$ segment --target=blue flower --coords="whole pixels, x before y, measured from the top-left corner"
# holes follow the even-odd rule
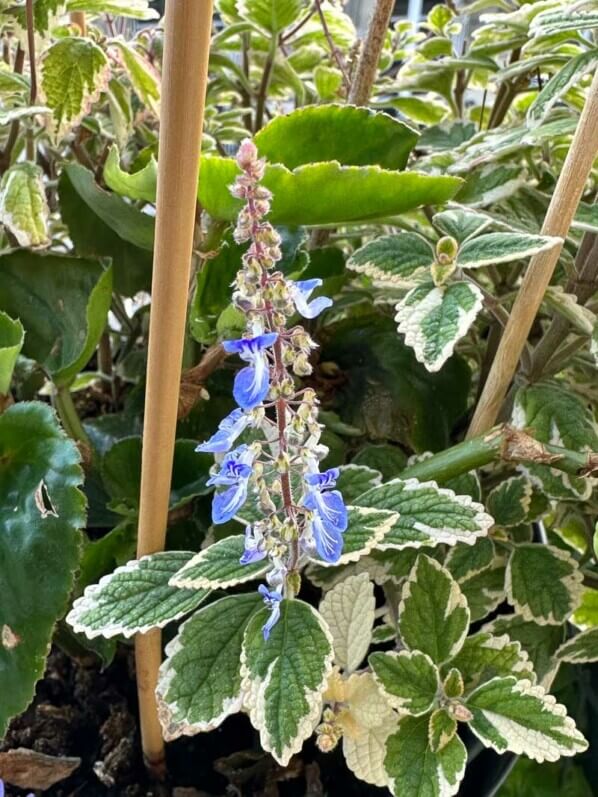
[[[340,558],[343,547],[343,533],[346,529],[348,524],[347,511],[341,493],[337,490],[332,489],[335,485],[340,471],[336,467],[321,473],[311,473],[306,475],[305,480],[309,487],[302,504],[311,512],[310,528],[316,550],[320,558],[330,563],[334,563]]]
[[[222,524],[232,519],[247,499],[248,482],[252,472],[252,466],[254,458],[254,452],[246,445],[242,445],[227,455],[221,465],[220,472],[208,480],[207,485],[225,486],[230,488],[214,496],[212,507],[212,519],[215,524]]]
[[[218,427],[218,431],[207,441],[198,445],[194,451],[200,452],[226,453],[232,446],[238,437],[250,423],[250,418],[242,409],[236,409],[221,421]]]
[[[240,559],[240,564],[245,565],[263,560],[267,555],[264,544],[264,535],[257,529],[247,525],[245,531],[245,546],[244,551]]]
[[[311,319],[315,318],[324,310],[333,305],[332,299],[325,297],[319,297],[309,301],[310,294],[317,288],[322,286],[322,280],[317,278],[295,282],[290,280],[287,281],[290,288],[292,299],[299,314],[306,318]]]
[[[236,402],[242,409],[249,410],[259,405],[267,396],[270,383],[270,378],[268,362],[264,350],[274,344],[278,337],[278,333],[265,333],[256,337],[223,342],[223,347],[228,354],[238,354],[242,360],[249,363],[248,367],[242,369],[236,376],[234,384],[233,393]]]
[[[5,789],[4,782],[1,778],[0,781],[0,797],[4,797],[5,793]],[[32,792],[27,795],[27,797],[35,797],[35,796]]]
[[[266,642],[269,638],[270,632],[279,619],[281,614],[280,603],[282,600],[282,594],[277,590],[270,590],[264,585],[260,585],[257,590],[262,596],[266,605],[271,611],[270,617],[263,627],[263,635]]]

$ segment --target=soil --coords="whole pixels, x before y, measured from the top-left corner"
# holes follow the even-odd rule
[[[74,660],[55,648],[50,655],[45,676],[38,684],[34,702],[23,715],[13,720],[0,751],[22,748],[53,756],[81,757],[81,764],[69,778],[43,791],[35,792],[52,797],[242,797],[380,797],[389,793],[357,781],[347,769],[340,749],[324,756],[311,743],[283,769],[270,756],[261,752],[257,735],[244,715],[229,718],[217,731],[175,741],[167,747],[168,782],[164,784],[151,783],[141,759],[132,648],[119,646],[114,662],[104,669],[96,658]],[[18,797],[29,793],[6,784],[6,797]]]

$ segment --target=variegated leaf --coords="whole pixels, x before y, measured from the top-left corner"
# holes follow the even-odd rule
[[[460,581],[460,587],[467,600],[471,617],[471,623],[482,619],[499,606],[506,596],[506,588],[505,584],[506,574],[506,565],[501,559],[495,559],[490,568]]]
[[[485,234],[467,241],[459,250],[457,257],[457,266],[461,268],[477,268],[505,263],[527,258],[540,252],[546,251],[562,244],[562,239],[555,237],[513,233],[505,233],[498,232]]]
[[[453,238],[460,244],[479,234],[486,228],[493,223],[492,217],[483,213],[479,213],[472,211],[467,208],[452,208],[434,215],[432,220],[434,225],[445,234]]]
[[[461,582],[481,573],[491,567],[495,557],[495,551],[494,544],[490,538],[482,537],[472,545],[459,544],[450,548],[444,561],[444,565],[456,580]]]
[[[428,733],[430,749],[435,753],[442,751],[452,740],[455,736],[457,732],[457,720],[444,708],[438,708],[430,716],[429,720]]]
[[[209,594],[209,590],[195,590],[179,589],[169,585],[170,579],[193,554],[185,551],[156,553],[128,563],[102,578],[99,583],[87,587],[82,597],[77,599],[66,619],[76,633],[83,633],[90,639],[100,636],[108,638],[118,635],[129,637],[137,633],[144,633],[152,629],[160,628],[197,608]]]
[[[398,332],[404,335],[406,344],[412,348],[418,361],[424,364],[428,371],[437,372],[453,353],[456,343],[466,334],[482,307],[483,299],[482,293],[475,285],[462,281],[455,281],[443,286],[437,286],[432,282],[427,282],[412,289],[396,306],[395,320],[398,324]]]
[[[435,258],[434,251],[430,244],[420,235],[409,232],[402,232],[397,234],[379,237],[367,243],[352,254],[347,262],[347,269],[363,274],[375,280],[399,284],[412,278],[415,274],[431,267]]]
[[[21,247],[41,247],[50,243],[48,228],[49,210],[42,178],[43,174],[40,167],[30,162],[21,162],[12,166],[4,173],[0,186],[0,221],[15,237]]]
[[[467,638],[458,654],[451,660],[450,665],[460,672],[464,680],[464,690],[468,692],[485,682],[495,677],[513,675],[518,678],[526,678],[535,682],[535,676],[533,670],[533,664],[529,659],[528,655],[517,641],[511,641],[507,635],[495,636],[486,632],[479,632]]]
[[[339,467],[339,476],[337,480],[337,488],[341,493],[346,504],[352,504],[359,503],[357,499],[362,494],[373,487],[379,485],[382,481],[382,475],[379,471],[369,467],[361,465],[350,464]]]
[[[507,568],[507,596],[509,601],[523,618],[541,624],[560,625],[570,616],[578,604],[581,596],[583,577],[576,560],[567,552],[551,545],[527,543],[515,547],[511,555]]]
[[[417,716],[428,713],[433,707],[436,701],[440,686],[438,669],[429,656],[419,651],[403,650],[399,652],[375,652],[370,655],[369,662],[377,683],[390,705],[399,712]]]
[[[532,497],[532,484],[525,476],[514,476],[502,482],[489,493],[486,502],[486,507],[489,513],[494,517],[495,523],[499,526],[508,527],[517,525],[525,521],[530,509]]]
[[[239,563],[244,550],[244,535],[233,535],[214,543],[193,556],[171,579],[171,586],[192,589],[224,589],[259,578],[269,569],[270,565],[268,559],[244,565]]]
[[[573,614],[571,618],[572,623],[583,630],[598,626],[598,589],[585,588],[581,596],[580,602]]]
[[[301,600],[282,600],[280,605],[281,617],[271,632],[268,641],[264,640],[262,628],[269,616],[269,609],[263,609],[252,617],[245,632],[241,661],[242,688],[252,724],[259,731],[262,748],[271,753],[282,766],[286,766],[293,754],[299,751],[304,741],[312,734],[322,709],[322,696],[332,669],[333,651],[331,634],[321,616],[310,606]]]
[[[348,526],[343,535],[343,551],[339,560],[333,563],[327,562],[314,555],[312,561],[322,567],[338,567],[349,563],[356,562],[362,557],[368,554],[373,548],[378,547],[380,543],[396,524],[398,520],[397,512],[365,506],[348,507]]]
[[[559,661],[563,661],[575,664],[594,662],[598,661],[598,627],[594,627],[580,633],[575,636],[563,644],[556,652],[556,657]]]
[[[225,597],[199,610],[180,627],[177,635],[166,647],[166,658],[160,669],[157,693],[160,720],[166,740],[211,730],[219,726],[226,717],[240,710],[242,706],[240,659],[244,632],[249,620],[262,604],[261,598],[256,592]]]
[[[356,777],[365,782],[383,788],[388,786],[388,778],[384,765],[387,739],[396,730],[398,719],[395,714],[381,724],[374,727],[359,726],[352,735],[344,733],[343,740],[343,753],[348,767]]]
[[[366,572],[358,575],[347,578],[328,592],[320,604],[320,613],[327,624],[332,635],[336,663],[349,673],[357,669],[367,654],[370,643],[374,621],[375,605],[374,589]]]
[[[470,616],[467,602],[458,585],[449,572],[437,562],[424,554],[420,554],[403,588],[399,611],[398,627],[402,641],[409,649],[426,653],[436,664],[441,664],[455,656],[461,648],[467,634]]]
[[[538,762],[558,760],[562,756],[570,756],[587,749],[587,743],[576,727],[573,719],[568,716],[565,707],[557,703],[554,697],[546,693],[542,687],[525,680],[518,680],[514,677],[497,677],[479,686],[466,701],[467,708],[474,714],[469,726],[485,746],[491,747],[498,753],[509,751],[519,755],[524,754]]]

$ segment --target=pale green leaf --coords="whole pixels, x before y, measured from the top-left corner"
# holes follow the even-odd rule
[[[534,16],[530,26],[530,34],[535,37],[546,37],[561,33],[577,33],[581,31],[598,28],[598,11],[580,11],[565,4],[561,9],[553,10],[548,10]]]
[[[149,0],[67,0],[67,9],[69,12],[74,11],[85,11],[95,15],[108,14],[147,21],[152,20],[159,19],[159,12],[149,7]]]
[[[241,710],[243,698],[241,688],[240,659],[244,633],[248,622],[261,604],[261,598],[256,592],[225,597],[201,609],[180,626],[177,636],[166,646],[166,658],[160,669],[157,693],[160,720],[167,740],[211,730],[219,726],[226,717]]]
[[[452,237],[461,244],[478,234],[494,222],[490,216],[472,211],[466,208],[451,208],[451,209],[435,214],[432,219],[433,224],[446,235]]]
[[[570,616],[578,604],[582,592],[583,575],[576,560],[567,552],[551,545],[529,543],[515,546],[507,567],[507,595],[510,602],[524,619],[534,621],[539,624],[560,625]]]
[[[593,71],[598,63],[598,51],[590,50],[581,53],[564,64],[560,70],[547,82],[528,109],[526,118],[529,125],[533,127],[543,122],[557,101],[565,95],[567,91],[571,88],[587,73]]]
[[[367,573],[349,577],[327,592],[319,607],[320,612],[332,635],[336,663],[349,674],[357,669],[367,654],[370,643],[374,621],[375,603],[374,590]]]
[[[259,578],[269,569],[270,565],[268,558],[244,565],[239,562],[244,550],[244,535],[232,535],[212,544],[195,555],[188,561],[171,578],[171,585],[179,588],[196,589],[224,589]]]
[[[148,61],[134,46],[120,39],[112,40],[111,45],[117,48],[124,67],[129,79],[131,86],[142,102],[146,106],[155,114],[159,112],[160,90],[160,78],[154,67]]]
[[[25,332],[22,324],[19,319],[13,320],[10,316],[5,313],[0,311],[0,397],[4,395],[8,394],[15,365],[23,345]]]
[[[202,603],[209,594],[209,590],[186,590],[169,586],[169,580],[193,554],[185,551],[156,553],[128,563],[102,578],[99,582],[86,588],[83,596],[77,599],[67,617],[67,621],[77,633],[83,633],[90,639],[99,636],[108,638],[118,635],[129,637],[137,633],[144,633],[155,628],[160,628],[190,612]]]
[[[567,641],[557,650],[555,655],[558,660],[576,664],[594,662],[598,661],[598,627],[594,627],[580,633]]]
[[[15,121],[32,117],[38,114],[42,115],[51,114],[52,110],[45,106],[28,106],[20,107],[19,106],[10,108],[0,109],[0,126],[4,126],[9,125]]]
[[[468,631],[470,618],[467,602],[458,585],[447,570],[435,560],[421,553],[403,587],[399,611],[399,632],[403,642],[410,649],[420,651],[429,655],[433,662],[440,664],[454,657],[462,646]]]
[[[473,545],[478,537],[485,536],[493,521],[481,505],[475,502],[468,496],[458,496],[451,490],[439,487],[433,482],[420,482],[415,479],[395,479],[370,490],[359,498],[360,505],[399,513],[399,517],[377,548],[384,550],[437,545],[441,543],[452,545],[462,542]]]
[[[562,239],[556,237],[500,232],[487,233],[467,241],[459,250],[456,263],[459,268],[476,268],[504,263],[527,258],[540,252],[547,251],[562,244]]]
[[[562,756],[570,756],[587,749],[587,743],[571,718],[567,715],[565,707],[557,703],[554,697],[546,693],[542,687],[525,680],[518,680],[514,677],[497,677],[479,686],[466,701],[467,708],[474,714],[469,727],[485,745],[500,753],[509,751],[519,755],[523,754],[539,762],[556,760]]]
[[[499,526],[508,527],[517,525],[525,521],[530,509],[532,497],[532,484],[525,476],[514,476],[502,482],[489,493],[486,502],[486,507],[489,513],[494,517],[495,523]]]
[[[298,600],[283,600],[280,605],[281,617],[272,630],[268,642],[263,639],[262,627],[269,617],[269,610],[265,608],[252,617],[246,629],[241,660],[242,687],[246,696],[245,701],[252,724],[259,731],[262,748],[271,753],[282,766],[286,766],[292,755],[300,750],[304,741],[312,734],[321,712],[323,694],[332,668],[333,652],[331,634],[319,614],[310,605]]]
[[[389,737],[396,729],[397,720],[395,719],[373,728],[367,728],[360,726],[352,735],[344,734],[343,739],[343,752],[347,766],[357,778],[367,783],[383,788],[388,786],[388,777],[384,765],[384,761],[386,754],[386,744]]]
[[[57,40],[45,52],[42,67],[42,87],[48,106],[53,110],[55,119],[59,127],[67,124],[73,128],[89,110],[107,85],[109,74],[109,62],[103,50],[90,39],[77,37],[66,37]]]
[[[385,767],[389,777],[391,793],[396,797],[450,797],[457,794],[464,773],[467,760],[467,751],[462,741],[455,735],[441,751],[435,753],[431,747],[428,733],[429,715],[420,717],[405,717],[400,720],[398,731],[388,738]]]
[[[0,221],[15,237],[21,247],[43,247],[50,243],[48,228],[49,209],[46,198],[41,167],[29,162],[22,162],[14,165],[5,172],[0,183]]]
[[[406,344],[414,349],[416,358],[431,372],[437,372],[453,353],[456,343],[466,334],[484,304],[482,293],[475,285],[462,281],[456,281],[444,286],[435,286],[433,282],[427,282],[412,289],[396,306],[395,320],[398,324],[398,332],[404,336]]]
[[[585,588],[582,594],[580,602],[576,608],[571,618],[571,622],[580,628],[585,629],[598,626],[598,590],[590,588]]]
[[[237,11],[241,16],[272,34],[277,34],[299,19],[301,14],[307,7],[307,0],[240,0],[237,4]]]
[[[339,69],[323,65],[319,65],[314,69],[313,76],[315,86],[320,98],[325,101],[330,101],[336,99],[339,95],[339,89],[341,88],[343,79],[342,74]]]
[[[378,685],[391,707],[402,713],[418,716],[429,712],[436,703],[440,685],[438,670],[429,656],[419,651],[409,651],[403,650],[399,652],[375,652],[370,655],[369,662]]]
[[[399,283],[410,278],[415,274],[431,267],[435,259],[434,252],[431,246],[424,238],[417,234],[408,232],[378,237],[367,243],[352,254],[347,262],[347,268],[366,275],[373,279],[394,283]]]
[[[109,188],[122,196],[126,196],[132,199],[154,202],[156,197],[157,171],[157,163],[153,156],[143,168],[134,173],[129,173],[121,169],[118,148],[115,146],[111,146],[104,168],[104,180]]]
[[[512,675],[519,679],[524,678],[534,681],[533,663],[529,660],[528,655],[518,641],[511,641],[507,635],[495,636],[486,632],[479,632],[467,638],[458,654],[451,660],[450,665],[458,670],[464,679],[464,692],[469,692],[480,684],[495,677]]]

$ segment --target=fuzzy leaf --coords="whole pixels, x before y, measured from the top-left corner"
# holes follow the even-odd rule
[[[402,213],[425,204],[440,204],[451,198],[459,188],[461,182],[452,177],[428,175],[416,172],[401,172],[384,170],[377,166],[343,166],[334,162],[303,165],[292,171],[280,164],[267,165],[263,184],[274,193],[269,219],[273,224],[314,225],[345,223],[374,219]],[[233,159],[205,156],[202,161],[198,195],[200,203],[213,218],[228,220],[236,219],[243,202],[232,197],[229,188],[240,172]]]
[[[514,476],[502,482],[490,492],[486,501],[487,510],[494,517],[495,523],[499,526],[508,527],[517,525],[525,521],[530,509],[532,497],[532,484],[528,479],[522,476]]]
[[[449,663],[460,672],[464,680],[464,690],[469,692],[480,684],[498,676],[507,676],[512,675],[519,679],[524,678],[534,681],[533,665],[518,641],[511,641],[507,635],[495,636],[485,632],[480,632],[467,638],[458,654]]]
[[[255,593],[226,596],[199,610],[180,626],[177,636],[166,646],[166,658],[160,669],[157,693],[160,718],[165,737],[169,741],[184,735],[192,735],[218,727],[226,717],[242,709],[240,661],[244,633],[250,619],[261,605],[261,597]]]
[[[280,605],[281,617],[272,630],[267,642],[263,639],[262,627],[269,616],[269,609],[263,609],[253,616],[246,629],[243,645],[241,670],[246,704],[252,724],[259,731],[262,748],[271,753],[282,766],[286,766],[292,755],[300,750],[304,740],[310,736],[321,713],[322,695],[332,668],[333,652],[331,635],[320,615],[310,605],[298,600],[283,600]]]
[[[458,582],[464,581],[490,568],[495,556],[495,551],[493,541],[486,537],[482,537],[472,545],[459,544],[449,549],[444,565],[451,573]]]
[[[504,600],[506,595],[505,581],[506,573],[506,568],[502,560],[495,560],[489,568],[460,581],[460,587],[467,600],[471,617],[471,622],[475,622],[484,618]]]
[[[561,33],[571,33],[598,28],[598,12],[590,10],[586,12],[565,6],[561,9],[550,9],[533,17],[530,26],[530,34],[535,37],[546,37]]]
[[[4,395],[8,394],[15,364],[22,348],[24,340],[24,330],[20,320],[14,320],[4,312],[0,312],[0,397]]]
[[[598,626],[598,590],[589,588],[585,588],[582,594],[580,602],[573,614],[571,620],[576,626],[584,630],[593,627]]]
[[[367,654],[370,643],[374,619],[375,603],[374,590],[367,573],[347,578],[328,592],[320,604],[320,613],[332,634],[335,658],[335,662],[349,674],[357,669]]]
[[[156,197],[157,163],[153,156],[143,168],[133,173],[128,173],[121,169],[118,149],[114,144],[110,149],[104,168],[104,180],[109,188],[122,196],[137,200],[143,200],[149,202],[154,202]]]
[[[370,241],[358,249],[351,255],[346,264],[348,269],[364,274],[373,279],[388,282],[400,282],[408,279],[421,270],[431,268],[435,258],[433,249],[423,237],[415,233],[407,232],[402,232],[397,234],[378,237]]]
[[[469,496],[456,496],[453,491],[439,487],[433,482],[419,482],[414,479],[405,480],[395,479],[370,490],[359,498],[359,505],[397,512],[399,517],[377,548],[383,550],[425,546],[432,547],[441,543],[453,545],[459,542],[474,544],[477,538],[486,534],[493,521],[480,504],[473,502]]]
[[[367,555],[373,548],[378,547],[387,534],[395,527],[398,520],[396,512],[379,509],[373,507],[356,506],[348,508],[348,526],[343,535],[343,551],[339,560],[333,563],[327,562],[314,555],[312,561],[323,567],[335,567],[357,561],[363,556]]]
[[[570,616],[578,604],[582,590],[583,575],[575,559],[567,552],[550,545],[527,543],[515,547],[511,555],[507,568],[507,595],[509,601],[525,620],[533,620],[539,624],[560,625]]]
[[[74,443],[66,437],[49,406],[36,402],[22,402],[10,407],[0,415],[0,535],[0,681],[0,737],[4,736],[9,719],[25,710],[33,698],[36,683],[43,675],[55,624],[66,610],[80,556],[80,530],[85,524],[85,499],[79,489],[83,480],[79,453]]]
[[[483,297],[481,291],[475,285],[462,281],[455,281],[443,286],[435,286],[433,282],[427,282],[412,289],[397,305],[395,319],[398,324],[398,332],[405,336],[405,343],[414,350],[417,360],[425,365],[428,371],[437,372],[452,355],[456,344],[467,332],[483,306]]]
[[[491,217],[482,213],[478,213],[464,208],[451,208],[451,209],[435,214],[432,220],[434,225],[441,230],[444,234],[454,238],[461,244],[480,233],[494,221]]]
[[[457,583],[446,569],[437,562],[424,554],[420,554],[403,588],[399,611],[399,631],[404,644],[410,649],[420,651],[429,655],[433,662],[440,664],[455,656],[461,648],[469,627],[469,612],[466,601]]]
[[[428,731],[430,748],[435,753],[442,751],[456,735],[457,729],[457,722],[455,718],[449,714],[447,710],[443,708],[439,708],[432,713],[429,719],[429,724]]]
[[[268,32],[275,34],[283,30],[297,20],[307,5],[306,0],[238,0],[237,10],[241,17],[254,23]]]
[[[0,277],[2,284],[0,295],[0,309],[21,320],[26,332],[23,353],[44,366],[56,384],[67,384],[81,371],[91,358],[104,330],[112,296],[112,267],[105,268],[97,261],[55,254],[49,255],[36,254],[26,250],[18,250],[0,257]]]
[[[389,737],[396,729],[397,719],[392,719],[376,727],[368,728],[361,726],[351,735],[343,734],[343,752],[347,766],[357,778],[367,783],[383,788],[388,786],[388,776],[384,767],[384,761],[386,754],[386,744]]]
[[[514,677],[498,677],[479,686],[467,699],[466,705],[473,714],[469,727],[485,745],[500,753],[510,751],[518,755],[523,754],[539,762],[557,760],[562,756],[570,756],[587,749],[587,743],[571,718],[567,716],[565,707],[560,704],[540,686],[535,686],[528,680],[518,680]]]
[[[456,262],[458,267],[465,268],[479,268],[484,266],[500,264],[529,257],[540,252],[546,251],[562,244],[562,239],[554,237],[530,235],[515,233],[502,233],[498,232],[485,234],[466,242],[459,250]]]
[[[292,170],[299,166],[315,162],[338,161],[341,165],[356,166],[378,165],[385,169],[393,170],[405,168],[409,154],[417,141],[418,135],[411,127],[386,114],[359,107],[333,104],[307,106],[285,115],[277,116],[256,134],[255,143],[261,156],[271,163],[280,163]]]
[[[42,68],[42,86],[48,106],[53,110],[58,127],[68,124],[73,128],[89,110],[107,84],[109,73],[108,59],[102,49],[89,38],[66,37],[57,40],[45,52]]]
[[[566,642],[557,650],[555,655],[558,660],[568,662],[573,664],[594,662],[598,661],[598,627],[594,627],[582,632]]]
[[[543,122],[559,99],[563,97],[584,75],[595,70],[598,60],[598,50],[589,50],[580,54],[566,62],[561,68],[544,86],[528,109],[526,118],[529,126],[533,127]]]
[[[32,163],[22,162],[14,165],[5,172],[0,183],[0,221],[15,237],[21,247],[39,247],[49,244],[48,223],[49,210],[43,185],[41,168]]]
[[[179,589],[169,586],[169,580],[193,554],[183,551],[170,551],[153,554],[130,562],[104,577],[98,583],[86,588],[83,596],[77,599],[67,617],[67,621],[77,633],[83,633],[90,639],[99,636],[109,638],[121,634],[127,637],[153,629],[160,628],[190,612],[202,603],[209,594],[209,590],[193,590]]]
[[[458,793],[460,783],[465,771],[467,752],[463,742],[456,736],[440,751],[435,753],[431,747],[428,733],[429,715],[420,717],[405,717],[400,720],[398,731],[388,738],[385,766],[389,779],[391,792],[397,797],[449,797]]]
[[[179,571],[174,574],[170,581],[171,586],[190,589],[226,589],[261,577],[269,569],[270,564],[268,559],[244,565],[239,563],[244,550],[244,535],[233,535],[214,543],[193,556]]]
[[[403,651],[397,652],[375,652],[370,655],[369,660],[376,681],[391,707],[402,713],[418,716],[429,712],[435,704],[440,684],[438,670],[429,656],[419,651]]]

